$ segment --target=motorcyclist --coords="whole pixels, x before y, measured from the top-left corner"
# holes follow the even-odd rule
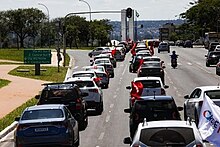
[[[176,60],[178,58],[178,54],[177,56],[176,51],[172,51],[172,55],[170,55],[171,57],[171,62],[174,58]]]

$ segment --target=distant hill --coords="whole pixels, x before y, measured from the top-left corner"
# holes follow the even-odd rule
[[[176,19],[178,20],[142,20],[135,22],[137,23],[136,26],[138,26],[137,29],[137,34],[138,40],[152,38],[159,38],[159,28],[163,25],[167,23],[173,23],[175,25],[180,25],[184,23],[184,20],[180,19]],[[120,21],[112,21],[109,23],[113,26],[113,30],[111,34],[111,39],[115,39],[120,40],[120,38],[121,26]],[[140,28],[140,25],[143,25],[143,28]]]

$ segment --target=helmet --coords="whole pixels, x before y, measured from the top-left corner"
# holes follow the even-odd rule
[[[173,51],[171,52],[174,54],[177,52]]]

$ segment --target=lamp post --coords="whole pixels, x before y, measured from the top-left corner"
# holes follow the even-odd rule
[[[46,8],[48,16],[48,23],[50,19],[49,16],[50,18],[49,14],[49,10],[46,5],[42,4],[43,3],[38,3],[38,5],[44,6]]]
[[[91,8],[89,4],[89,3],[84,0],[78,0],[85,3],[88,5],[90,13],[90,23],[91,21]]]

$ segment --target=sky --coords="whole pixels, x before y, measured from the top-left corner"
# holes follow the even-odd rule
[[[180,13],[184,12],[192,6],[188,3],[194,0],[85,0],[90,6],[92,11],[120,11],[129,7],[137,11],[139,14],[138,20],[165,20],[178,19]],[[89,12],[89,8],[86,3],[78,0],[0,0],[0,11],[11,10],[9,9],[28,8],[37,8],[43,11],[47,16],[48,14],[47,7],[49,11],[49,15],[50,19],[58,17],[63,17],[69,13],[82,12]],[[92,20],[97,19],[109,19],[112,21],[120,21],[121,17],[120,13],[115,13],[113,14],[92,14]],[[80,14],[80,16],[85,17],[89,21],[89,14]]]

